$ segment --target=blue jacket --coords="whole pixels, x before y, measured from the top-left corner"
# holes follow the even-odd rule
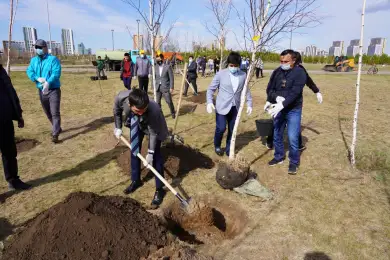
[[[47,53],[43,58],[37,56],[31,59],[29,67],[27,69],[27,75],[32,81],[36,83],[36,87],[42,91],[42,84],[36,80],[41,77],[46,79],[49,84],[49,89],[53,89],[60,88],[61,64],[57,57],[53,56]]]

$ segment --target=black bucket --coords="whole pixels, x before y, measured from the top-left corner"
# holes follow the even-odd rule
[[[273,127],[273,120],[271,119],[258,119],[260,120],[255,120],[256,124],[257,131],[259,135],[260,136],[262,137],[267,136],[271,136],[273,132],[274,128]]]

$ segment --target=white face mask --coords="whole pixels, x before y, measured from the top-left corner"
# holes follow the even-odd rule
[[[282,64],[279,66],[283,69],[281,70],[286,70],[284,71],[289,70],[291,69],[290,63],[285,63],[287,64]]]
[[[143,58],[146,56],[143,54],[141,54],[140,57]]]
[[[193,60],[194,59],[189,59],[189,62],[190,64]]]

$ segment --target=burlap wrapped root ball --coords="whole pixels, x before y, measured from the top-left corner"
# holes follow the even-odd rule
[[[232,189],[240,186],[245,183],[248,178],[249,172],[249,163],[241,158],[237,158],[233,160],[227,159],[219,162],[216,173],[216,181],[222,188],[227,189]]]

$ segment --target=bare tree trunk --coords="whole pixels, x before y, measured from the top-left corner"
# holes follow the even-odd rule
[[[155,0],[149,0],[149,13],[150,11],[149,24],[150,28],[149,29],[151,45],[151,54],[152,72],[152,82],[154,97],[154,101],[158,102],[157,101],[157,96],[155,78],[155,62],[154,46],[155,48],[154,39],[154,34],[153,15],[153,1]]]
[[[358,117],[360,98],[360,84],[362,65],[363,48],[364,38],[364,22],[365,14],[366,0],[363,0],[362,16],[361,25],[361,30],[359,52],[359,57],[358,72],[356,86],[356,101],[354,114],[353,123],[353,135],[351,147],[351,163],[353,167],[355,167],[356,161],[355,155],[355,151],[357,139],[357,127]]]
[[[260,13],[258,20],[260,25],[258,30],[257,31],[257,35],[255,34],[256,39],[254,38],[255,43],[253,45],[252,55],[251,59],[252,61],[250,66],[247,72],[247,75],[245,83],[241,94],[241,98],[240,105],[235,123],[233,130],[231,142],[230,147],[230,153],[229,157],[230,161],[235,159],[235,145],[238,128],[238,126],[240,122],[242,111],[245,105],[246,98],[248,89],[248,85],[251,77],[253,66],[255,63],[256,55],[256,51],[260,43],[260,41],[262,34],[262,29],[266,20],[271,3],[271,0],[268,0],[268,3],[265,11],[263,16],[262,18]]]
[[[12,36],[13,22],[14,16],[13,7],[14,5],[13,0],[10,0],[10,18],[9,29],[8,42],[7,59],[6,72],[7,70],[8,75],[10,75],[10,58],[11,46]]]

